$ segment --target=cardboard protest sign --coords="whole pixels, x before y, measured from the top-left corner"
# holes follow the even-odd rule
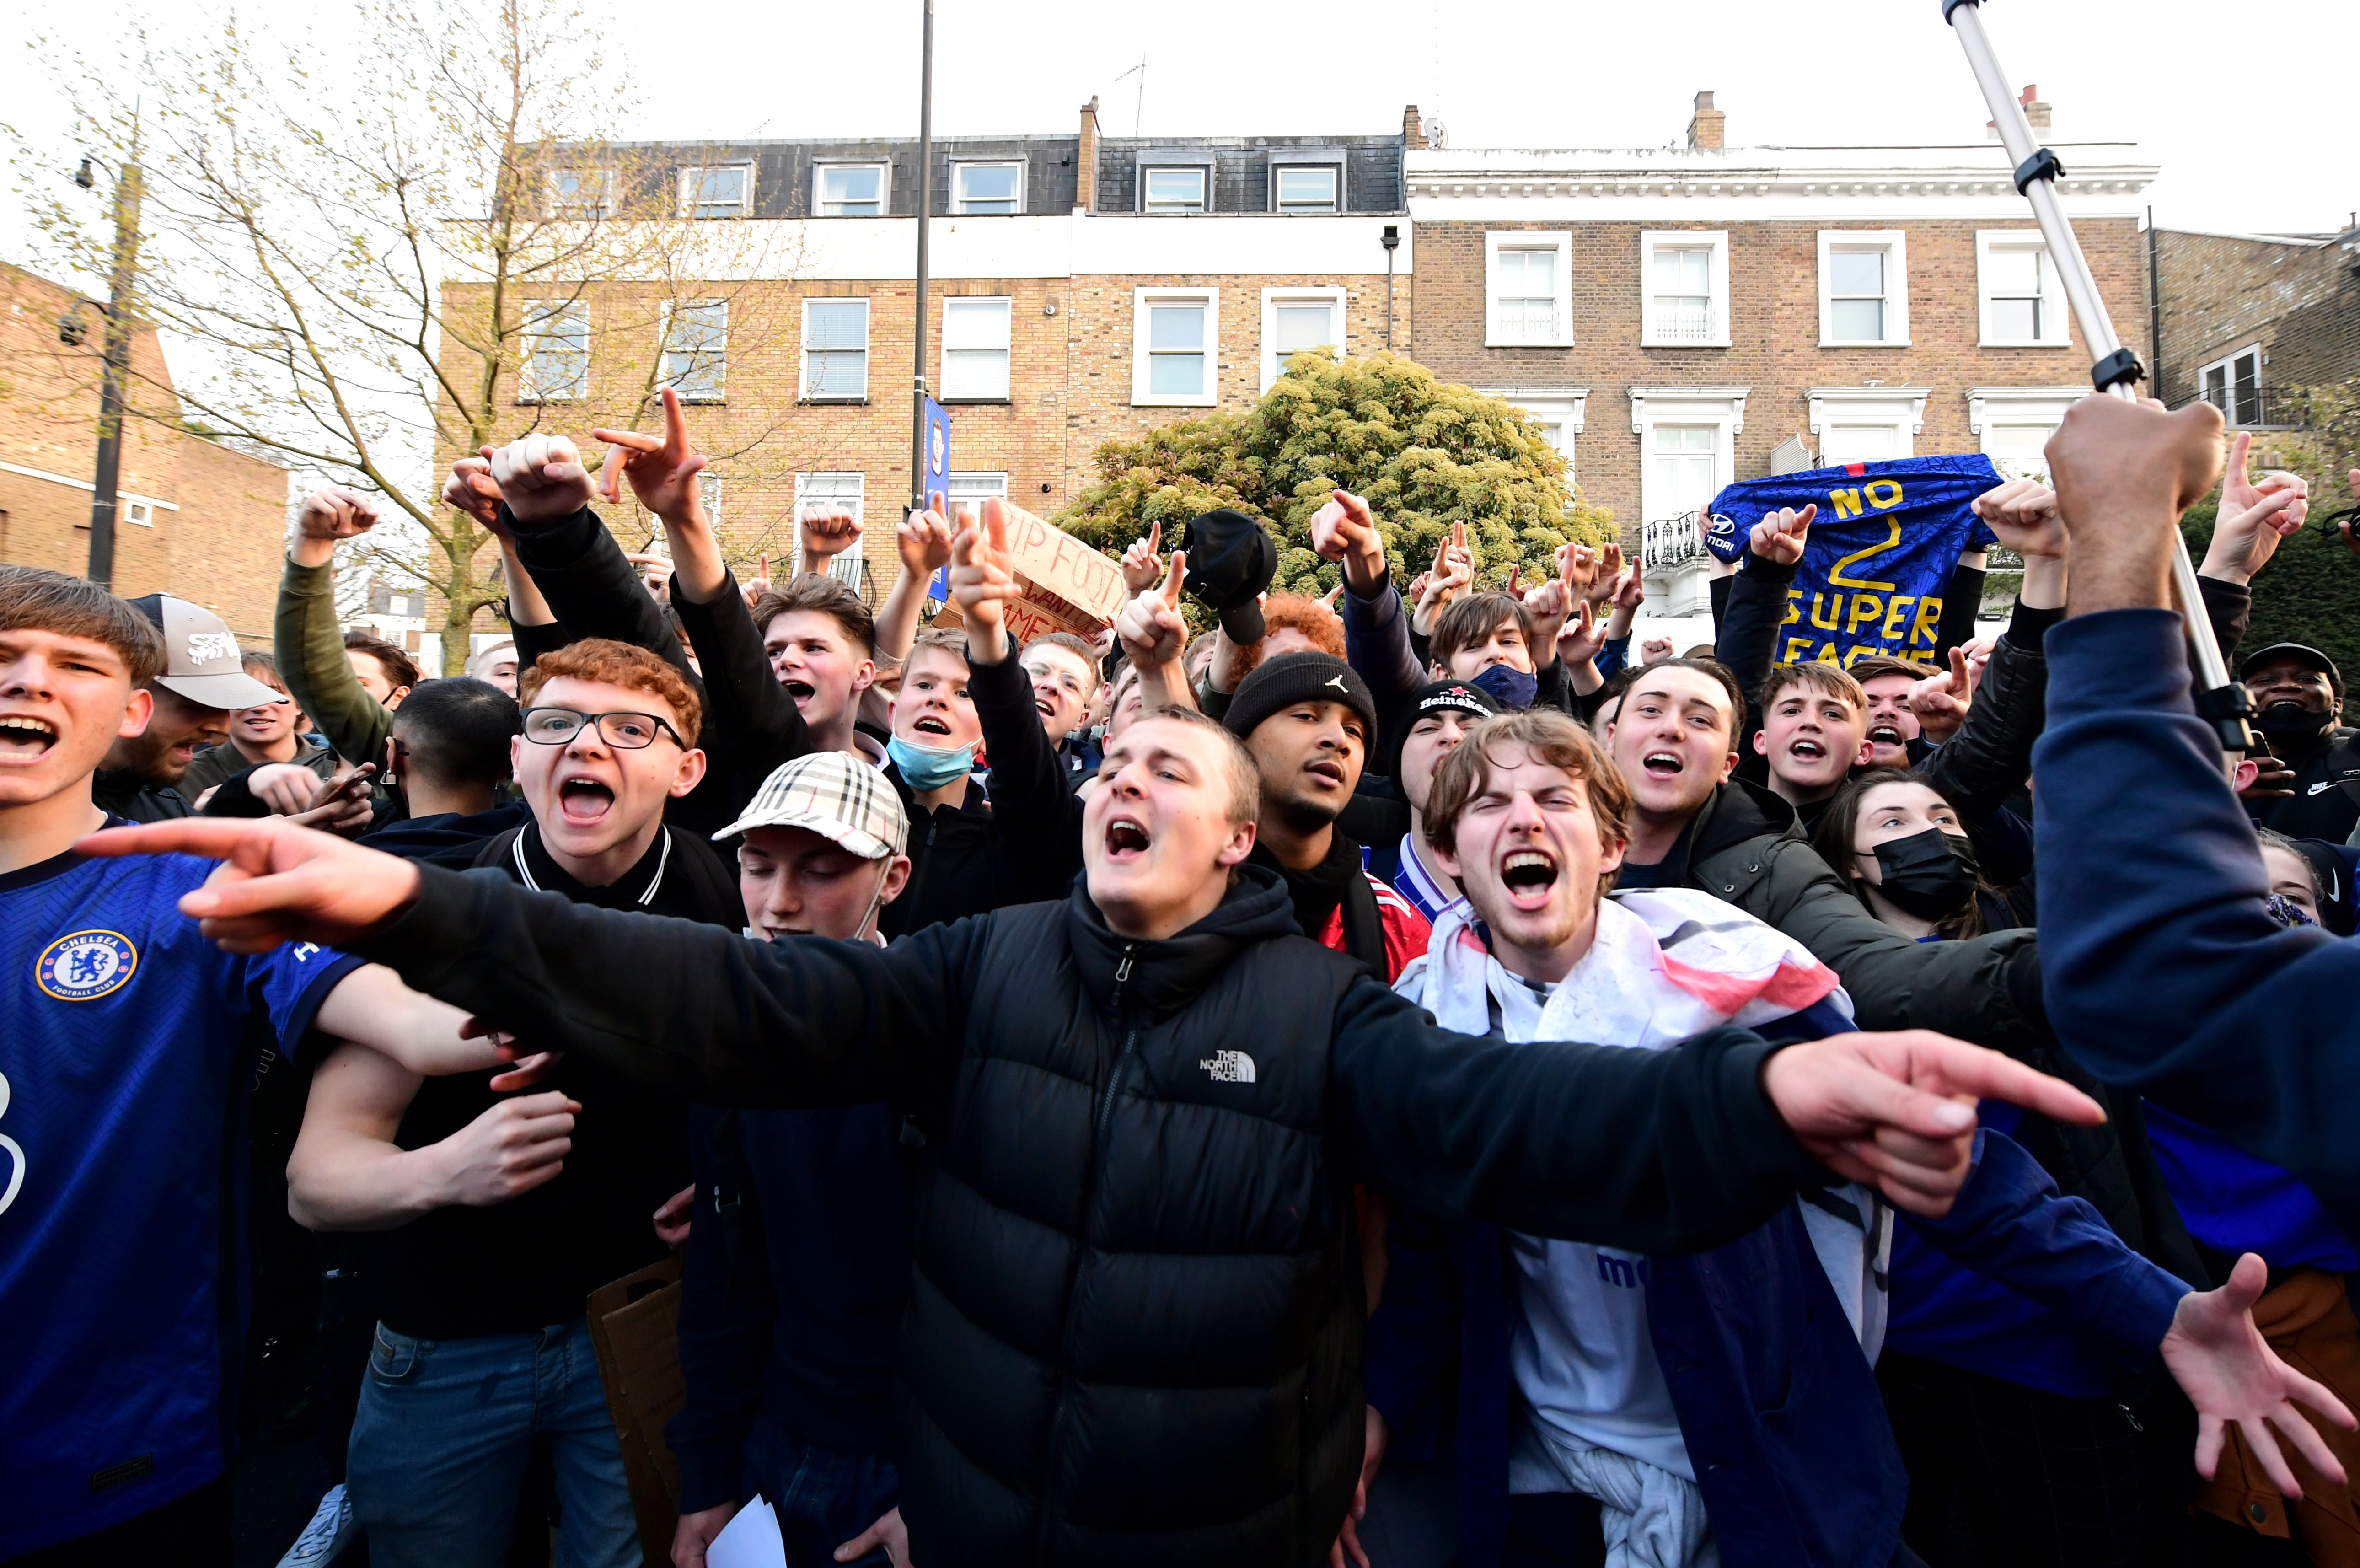
[[[1118,562],[1021,507],[996,499],[982,502],[987,528],[995,508],[1005,521],[1010,567],[1022,595],[1003,604],[1007,634],[1020,645],[1045,632],[1062,630],[1087,636],[1110,627],[1127,594]],[[945,611],[945,620],[956,616],[956,607]]]
[[[1996,539],[1970,509],[1972,499],[2003,482],[1987,456],[1973,455],[1893,460],[1803,471],[1727,486],[1713,499],[1705,536],[1708,548],[1722,561],[1736,561],[1746,554],[1751,529],[1766,514],[1786,508],[1818,507],[1779,632],[1775,662],[1849,663],[1871,653],[1928,660],[1938,644],[1944,594],[1961,552],[1992,546]]]

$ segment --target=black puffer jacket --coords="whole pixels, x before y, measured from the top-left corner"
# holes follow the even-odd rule
[[[1720,1245],[1767,1220],[1812,1170],[1756,1087],[1767,1046],[1742,1031],[1720,1030],[1669,1052],[1501,1043],[1447,1033],[1349,960],[1300,937],[1278,879],[1246,867],[1214,914],[1164,941],[1128,940],[1109,930],[1085,893],[922,931],[890,947],[813,939],[759,945],[690,922],[628,916],[528,893],[501,879],[424,870],[418,903],[359,951],[497,1025],[526,1023],[722,1103],[807,1104],[886,1099],[917,1109],[930,1141],[915,1201],[912,1301],[901,1338],[897,1456],[914,1561],[928,1564],[1313,1565],[1326,1561],[1361,1461],[1363,1303],[1350,1191],[1363,1177],[1425,1212],[1638,1250],[1683,1251]]]

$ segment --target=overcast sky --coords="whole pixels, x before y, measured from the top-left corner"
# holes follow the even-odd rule
[[[1382,133],[1397,128],[1405,102],[1446,125],[1452,146],[1659,146],[1682,138],[1696,90],[1715,91],[1732,146],[1980,140],[1987,114],[1936,0],[1813,0],[1804,6],[1694,0],[1683,5],[1471,5],[1435,0],[1189,0],[1185,5],[1031,0],[937,0],[935,120],[938,134],[1068,132],[1094,93],[1109,134]],[[2360,207],[2360,138],[2337,72],[2360,55],[2360,8],[2347,0],[2258,0],[2233,8],[2185,0],[1994,0],[1986,17],[2002,64],[2016,83],[2036,82],[2055,111],[2054,140],[2131,138],[2164,170],[2148,193],[2162,225],[2230,230],[2336,230]],[[639,105],[631,130],[649,138],[915,133],[919,0],[851,5],[707,0],[663,5],[613,3],[606,49],[628,69]],[[192,26],[193,9],[97,2],[46,10],[50,37],[104,54],[109,38]],[[16,69],[0,118],[38,142],[63,123],[38,73]],[[238,20],[316,28],[333,8],[311,0],[240,0]],[[23,256],[24,224],[12,193],[0,221],[0,255]]]

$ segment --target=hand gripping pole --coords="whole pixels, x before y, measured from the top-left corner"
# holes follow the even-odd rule
[[[2031,206],[2076,323],[2094,356],[2091,378],[2096,391],[2135,400],[2145,372],[2136,354],[2121,344],[2097,291],[2089,265],[2055,192],[2055,181],[2066,172],[2053,151],[2038,144],[2022,107],[1994,58],[1980,20],[1980,0],[1941,0],[1944,17],[1961,43],[2016,172],[2015,182]],[[2255,746],[2245,720],[2251,706],[2242,685],[2232,681],[2214,637],[2183,536],[2174,528],[2172,580],[2198,679],[2196,707],[2213,728],[2233,762]]]

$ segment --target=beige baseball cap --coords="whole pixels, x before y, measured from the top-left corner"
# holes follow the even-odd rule
[[[161,630],[168,652],[168,668],[156,683],[178,696],[203,707],[232,710],[279,702],[284,695],[245,674],[240,647],[224,620],[201,607],[171,596],[154,594],[127,601]]]
[[[759,827],[793,827],[815,832],[863,858],[872,860],[905,851],[909,828],[908,817],[897,793],[878,771],[848,753],[832,751],[809,753],[781,765],[771,773],[739,818],[711,836],[719,841]]]

